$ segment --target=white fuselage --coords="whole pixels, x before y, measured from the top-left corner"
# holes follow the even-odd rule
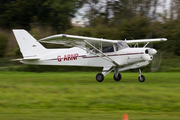
[[[102,58],[106,56],[102,56],[99,52],[99,55],[101,55],[101,57],[98,56],[93,54],[89,54],[84,50],[77,47],[72,47],[74,48],[62,49],[46,49],[42,55],[43,56],[38,56],[41,58],[38,60],[22,60],[21,62],[26,64],[45,65],[59,65],[78,66],[88,66],[97,67],[112,66],[116,66],[111,62],[108,61]],[[146,54],[145,51],[148,48],[127,48],[114,52],[105,53],[105,54],[121,66],[125,68],[128,67],[127,69],[132,69],[137,68],[148,65],[152,59],[152,55]]]

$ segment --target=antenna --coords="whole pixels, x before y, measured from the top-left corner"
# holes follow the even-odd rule
[[[151,32],[147,34],[145,38],[148,39],[148,38],[152,38],[153,34],[152,32]]]
[[[126,34],[134,40],[134,38],[132,37],[127,33]]]
[[[134,49],[137,45],[138,48],[138,44],[137,42],[134,46]],[[129,36],[134,40],[133,36],[132,38],[128,33],[125,33]]]

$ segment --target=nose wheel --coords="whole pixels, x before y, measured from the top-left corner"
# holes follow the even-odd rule
[[[143,75],[139,76],[138,80],[139,78],[139,82],[144,82],[145,81],[145,77],[146,76]]]
[[[144,82],[145,80],[145,76],[141,74],[141,70],[139,68],[139,77],[138,78],[139,82]]]

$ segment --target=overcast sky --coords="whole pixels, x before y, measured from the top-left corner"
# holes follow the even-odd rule
[[[88,7],[86,4],[85,6],[80,9],[79,9],[78,13],[75,14],[76,18],[75,16],[72,20],[72,23],[77,23],[78,21],[78,24],[84,24],[85,21],[89,21],[86,19],[82,19],[84,18],[80,15],[84,15],[85,13],[86,10],[87,12]],[[157,13],[162,13],[164,9],[165,11],[165,9],[169,10],[171,0],[159,0],[159,2],[163,4],[165,1],[165,6],[163,7],[161,6],[157,7]],[[101,5],[103,3],[102,1]]]

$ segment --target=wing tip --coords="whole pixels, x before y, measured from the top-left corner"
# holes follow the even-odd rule
[[[161,38],[161,41],[167,41],[167,39],[165,38]]]

